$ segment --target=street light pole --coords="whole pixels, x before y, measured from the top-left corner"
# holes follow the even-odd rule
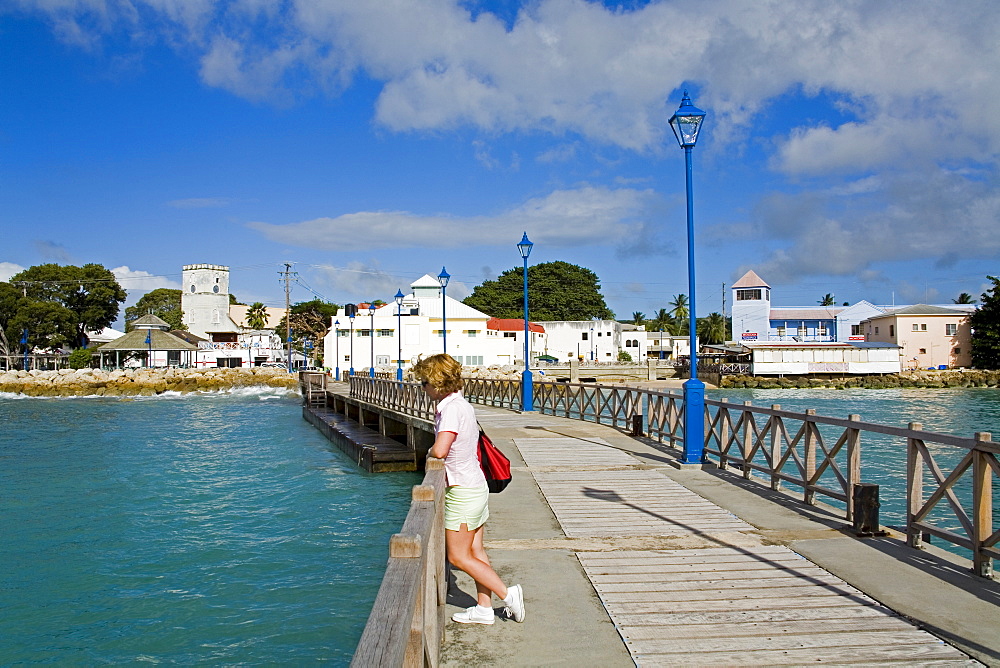
[[[350,323],[349,343],[350,343],[349,351],[350,355],[350,360],[349,375],[354,377],[355,373],[353,365],[354,360],[353,353],[353,343],[354,339],[353,334],[353,325],[356,314],[356,306],[348,315]]]
[[[533,380],[530,367],[529,330],[528,269],[528,258],[533,246],[524,231],[522,240],[516,245],[523,260],[523,309],[524,331],[524,370],[522,374],[522,412],[533,411]]]
[[[374,323],[374,315],[376,308],[373,302],[369,302],[370,328],[370,347],[371,351],[370,362],[370,370],[369,377],[374,378],[375,374],[374,340],[375,336]]]
[[[447,354],[447,337],[446,314],[446,289],[451,275],[447,273],[445,268],[443,265],[441,272],[437,278],[442,290],[442,325],[443,347],[443,352]]]
[[[403,377],[402,366],[402,354],[401,349],[402,343],[401,334],[401,309],[404,296],[402,292],[398,288],[395,298],[395,302],[397,305],[397,331],[396,335],[398,344],[397,365],[397,370],[396,377],[398,381],[402,381]]]
[[[690,371],[689,378],[683,385],[685,412],[684,423],[683,464],[700,464],[703,458],[704,444],[704,384],[698,377],[696,318],[693,204],[692,165],[692,150],[696,144],[705,112],[693,106],[686,90],[679,108],[669,120],[671,127],[680,146],[685,153],[687,216],[689,327],[689,349]]]
[[[340,374],[339,363],[340,359],[339,354],[339,319],[334,321],[335,333],[335,372],[334,376],[336,381],[340,381]]]

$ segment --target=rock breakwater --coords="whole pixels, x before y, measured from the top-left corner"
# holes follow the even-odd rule
[[[93,369],[43,371],[37,370],[0,372],[0,392],[4,392],[36,397],[107,396],[150,396],[170,391],[184,393],[204,391],[219,391],[257,386],[298,390],[298,377],[282,369],[262,368],[221,368],[199,369],[159,368],[139,368],[108,371]]]
[[[1000,371],[980,370],[928,370],[906,372],[896,375],[843,377],[839,378],[791,377],[749,376],[724,376],[721,381],[720,388],[755,388],[764,389],[819,388],[842,389],[858,388],[875,389],[900,388],[941,388],[996,387],[1000,386]]]

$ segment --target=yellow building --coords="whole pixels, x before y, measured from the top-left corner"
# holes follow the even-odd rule
[[[971,337],[970,314],[966,311],[922,304],[895,309],[861,322],[866,341],[892,343],[900,345],[901,369],[954,368],[971,366]]]

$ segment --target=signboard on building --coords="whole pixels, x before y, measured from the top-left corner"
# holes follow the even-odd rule
[[[865,337],[863,336],[850,336],[849,339],[851,341],[865,341]]]
[[[757,341],[758,333],[748,332],[744,332],[741,336],[742,340],[747,341]]]

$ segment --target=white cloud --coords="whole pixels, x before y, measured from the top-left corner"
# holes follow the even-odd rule
[[[559,247],[608,244],[622,238],[633,238],[656,199],[652,190],[614,189],[587,186],[574,190],[560,190],[543,197],[533,198],[516,207],[495,216],[462,217],[441,215],[424,215],[400,211],[360,212],[284,225],[254,222],[248,225],[274,241],[302,246],[350,252],[387,248],[440,247],[450,248],[514,243],[525,230],[534,242]]]
[[[129,292],[145,293],[159,288],[180,289],[180,283],[165,276],[159,275],[154,275],[142,270],[134,270],[127,266],[120,266],[110,270],[115,276],[121,286]]]
[[[0,281],[4,282],[8,281],[13,276],[25,270],[26,268],[17,264],[9,262],[0,262]]]

